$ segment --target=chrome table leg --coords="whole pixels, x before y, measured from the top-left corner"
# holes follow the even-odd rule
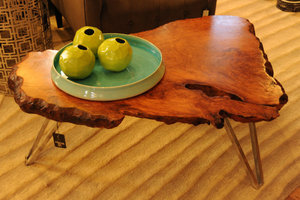
[[[258,185],[263,185],[264,181],[263,179],[263,175],[261,159],[260,155],[259,146],[257,138],[257,133],[255,125],[255,123],[251,122],[250,121],[249,126],[251,139],[252,149],[253,154],[254,158],[256,174],[257,181]]]
[[[28,165],[32,164],[34,162],[38,155],[43,149],[51,138],[52,137],[52,133],[56,130],[57,126],[52,126],[48,132],[45,131],[48,125],[50,120],[46,118],[43,123],[41,128],[38,133],[36,138],[28,154],[25,158],[25,164]],[[41,140],[44,135],[44,139],[41,143]]]
[[[225,128],[228,135],[231,141],[233,146],[234,146],[241,161],[247,173],[254,188],[259,189],[263,184],[263,179],[262,168],[259,149],[256,132],[255,124],[253,123],[249,123],[251,139],[253,155],[254,155],[254,159],[256,172],[256,178],[251,168],[239,142],[229,121],[226,117],[224,120],[225,124]]]

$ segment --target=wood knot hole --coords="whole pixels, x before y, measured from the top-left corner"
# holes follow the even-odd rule
[[[209,97],[226,97],[224,96],[230,97],[230,99],[238,101],[243,101],[239,96],[229,93],[225,92],[214,87],[205,85],[197,84],[185,84],[185,86],[187,89],[194,90],[200,90],[206,95]]]
[[[280,104],[286,104],[288,102],[288,98],[287,94],[283,94],[279,99]]]

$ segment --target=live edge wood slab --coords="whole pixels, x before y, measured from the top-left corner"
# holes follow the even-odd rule
[[[149,31],[133,34],[154,43],[161,51],[166,69],[164,77],[159,84],[144,94],[128,99],[109,102],[97,102],[85,100],[70,96],[54,86],[50,75],[53,59],[57,51],[51,50],[30,53],[21,63],[14,67],[9,78],[9,86],[14,92],[14,98],[24,112],[35,113],[57,121],[70,122],[95,127],[112,128],[118,126],[126,115],[158,120],[169,124],[177,122],[182,122],[196,125],[204,123],[212,124],[218,128],[222,128],[224,124],[224,118],[228,117],[241,122],[255,122],[264,120],[269,121],[279,116],[279,111],[288,99],[282,86],[273,76],[273,70],[261,43],[255,34],[253,25],[247,20],[239,17],[229,16],[211,16],[201,18],[181,20],[170,23]]]

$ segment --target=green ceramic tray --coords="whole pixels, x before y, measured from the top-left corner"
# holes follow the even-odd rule
[[[81,80],[73,80],[68,78],[61,70],[59,64],[59,57],[63,50],[72,43],[69,44],[64,47],[56,54],[51,72],[51,78],[56,86],[63,91],[73,96],[84,99],[98,101],[108,101],[124,99],[138,95],[150,89],[158,83],[163,77],[165,70],[162,60],[162,56],[160,50],[153,44],[139,37],[129,35],[116,33],[106,33],[104,35],[105,39],[113,37],[120,37],[126,39],[132,47],[133,53],[131,62],[127,68],[121,72],[111,72],[104,69],[101,65],[98,59],[96,59],[95,67],[91,75],[85,79]]]

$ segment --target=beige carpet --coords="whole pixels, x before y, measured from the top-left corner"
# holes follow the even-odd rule
[[[218,130],[208,125],[194,126],[179,123],[170,125],[150,120],[127,117],[119,127],[109,130],[92,128],[65,123],[59,128],[59,132],[65,134],[67,142],[67,149],[54,148],[52,139],[47,145],[45,150],[34,165],[28,167],[24,166],[24,158],[28,151],[43,120],[40,116],[23,113],[11,97],[0,95],[0,200],[7,200],[17,199],[24,200],[52,200],[61,199],[66,200],[107,199],[134,199],[138,200],[149,199],[214,200],[278,200],[285,199],[295,188],[300,186],[300,57],[300,13],[287,13],[276,9],[276,0],[219,0],[217,6],[217,15],[235,15],[247,18],[255,25],[256,33],[261,40],[273,66],[276,78],[282,83],[289,97],[289,102],[281,111],[281,116],[273,121],[257,123],[265,181],[264,186],[258,190],[253,189],[239,160],[227,137],[224,129]],[[232,123],[248,158],[252,159],[249,133],[247,124]],[[69,28],[58,30],[53,24],[54,47],[59,48],[73,37]]]

